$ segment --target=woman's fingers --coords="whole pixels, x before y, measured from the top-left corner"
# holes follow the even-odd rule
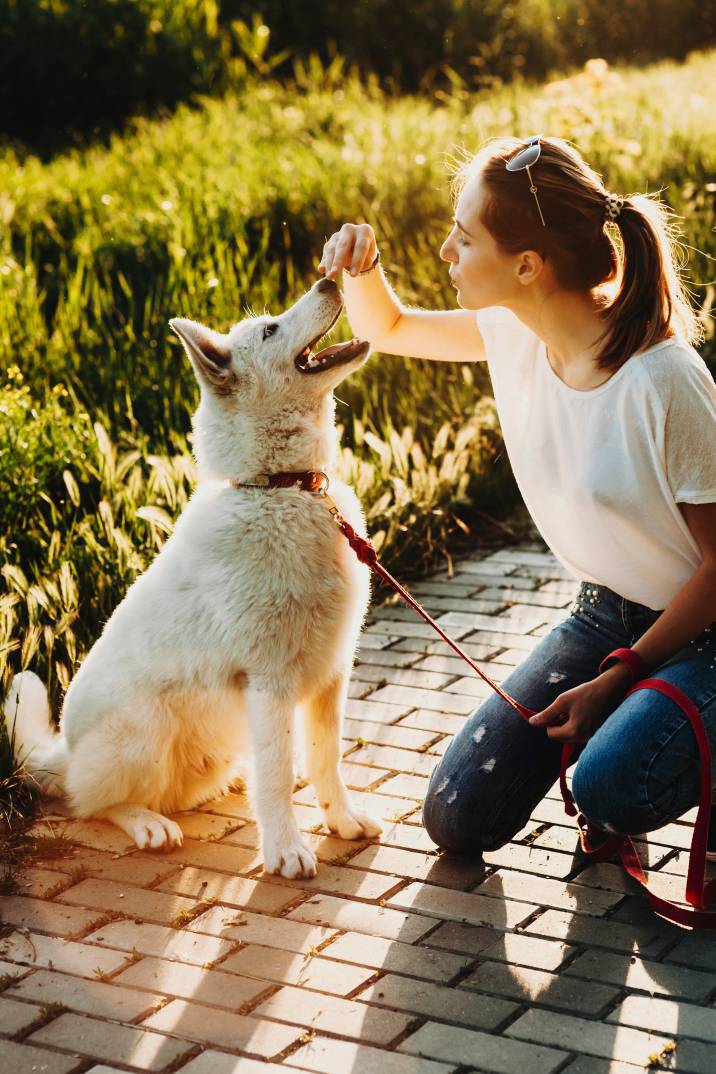
[[[357,225],[346,223],[325,243],[322,258],[318,268],[329,278],[335,278],[342,269],[347,269],[354,275],[371,264],[375,257],[376,246],[373,228],[367,224]]]

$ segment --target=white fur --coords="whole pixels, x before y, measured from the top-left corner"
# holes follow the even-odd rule
[[[265,869],[289,877],[315,875],[316,857],[301,837],[292,811],[294,711],[302,715],[307,776],[314,785],[329,828],[345,839],[378,834],[379,824],[353,807],[339,771],[342,714],[356,645],[369,599],[369,569],[358,561],[319,495],[297,489],[234,489],[225,480],[252,481],[265,472],[316,469],[332,474],[336,445],[332,388],[365,361],[367,351],[345,364],[311,374],[299,373],[293,360],[304,346],[327,331],[342,309],[341,291],[322,280],[281,316],[249,318],[222,335],[188,320],[172,321],[194,366],[202,396],[193,422],[199,485],[157,558],[131,586],[71,682],[64,701],[59,734],[51,732],[44,685],[30,672],[15,677],[4,708],[9,720],[17,709],[18,740],[29,753],[28,766],[49,792],[65,791],[75,816],[107,818],[131,835],[139,847],[179,845],[182,829],[163,814],[185,810],[222,793],[238,774],[249,744],[254,748],[251,793],[259,826]],[[332,478],[329,492],[343,515],[362,536],[366,532],[359,503],[350,487]],[[279,330],[264,338],[265,325],[277,325]]]

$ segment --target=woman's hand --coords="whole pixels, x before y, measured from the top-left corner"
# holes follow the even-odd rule
[[[590,738],[620,703],[631,684],[631,673],[625,665],[617,665],[605,671],[597,678],[562,693],[548,707],[528,719],[531,726],[546,726],[548,737],[561,742],[572,743],[583,742]]]
[[[327,240],[324,246],[322,259],[318,266],[318,272],[324,272],[326,278],[335,279],[341,269],[347,268],[352,276],[370,267],[375,259],[377,248],[374,230],[370,224],[358,224],[346,223]]]

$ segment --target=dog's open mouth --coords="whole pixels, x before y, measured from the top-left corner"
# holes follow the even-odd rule
[[[360,340],[355,337],[346,343],[334,344],[313,354],[312,348],[333,328],[334,321],[327,331],[322,333],[309,343],[294,359],[295,366],[302,373],[310,374],[320,372],[348,362],[358,357],[364,357],[371,345],[365,340]]]

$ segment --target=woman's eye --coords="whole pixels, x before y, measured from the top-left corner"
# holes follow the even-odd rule
[[[470,244],[465,241],[461,236],[458,236],[459,243],[464,246],[469,246]]]
[[[270,336],[278,330],[278,324],[268,324],[264,326],[263,337],[264,340]]]

